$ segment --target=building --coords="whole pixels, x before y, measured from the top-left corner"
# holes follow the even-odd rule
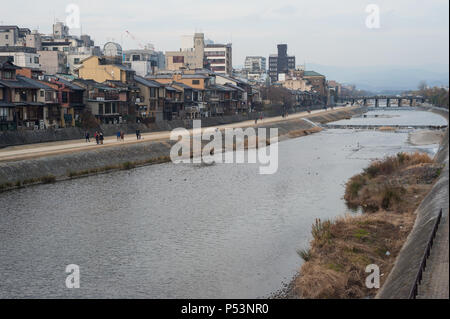
[[[290,70],[294,70],[296,66],[296,61],[295,56],[289,56],[287,53],[287,44],[278,44],[278,54],[274,54],[270,55],[269,60],[269,75],[272,82],[276,82],[280,80],[280,76],[286,75]]]
[[[26,44],[26,36],[30,34],[32,34],[31,33],[30,29],[26,28],[20,28],[17,26],[0,26],[0,47],[25,46]]]
[[[107,57],[118,57],[121,59],[122,59],[123,51],[121,46],[120,45],[120,44],[112,42],[107,42],[104,46],[103,51],[103,55]]]
[[[11,62],[17,66],[22,67],[34,69],[40,69],[40,64],[39,55],[35,48],[28,47],[22,46],[4,46],[0,48],[0,56],[6,57],[10,58]]]
[[[18,75],[17,72],[20,68],[11,63],[10,60],[4,57],[0,57],[0,130],[29,129],[42,129],[53,126],[57,127],[66,126],[66,113],[62,109],[57,90],[49,83]],[[69,125],[75,124],[70,121]]]
[[[38,51],[41,70],[47,74],[55,74],[60,73],[64,74],[69,72],[67,60],[67,56],[64,52],[58,51]]]
[[[245,60],[245,64],[244,68],[247,72],[252,74],[256,74],[261,73],[259,74],[266,73],[267,68],[266,59],[267,58],[260,56],[247,56]]]
[[[83,88],[84,88],[84,98],[86,105],[86,109],[95,116],[99,123],[106,124],[119,124],[124,122],[127,115],[128,115],[127,94],[119,88],[112,87],[105,83],[98,83],[92,80],[75,79],[72,83]]]
[[[204,53],[205,46],[203,33],[196,33],[192,39],[192,47],[189,47],[190,42],[187,41],[186,37],[182,37],[182,48],[178,51],[167,51],[165,54],[166,61],[165,65],[166,69],[170,71],[174,71],[184,69],[202,69],[204,66]]]
[[[303,78],[309,82],[312,87],[312,91],[317,93],[321,96],[325,97],[328,95],[327,88],[327,83],[326,78],[325,76],[314,71],[304,71],[303,76]]]
[[[210,69],[212,72],[220,74],[232,75],[233,66],[232,65],[232,44],[209,44],[204,47],[205,63],[206,68]]]
[[[141,118],[148,118],[152,121],[159,121],[163,120],[163,116],[164,96],[165,96],[164,87],[161,83],[148,79],[139,76],[135,76],[136,85],[139,87],[140,95],[136,103],[139,109],[139,114]]]
[[[145,77],[149,75],[154,74],[160,70],[165,69],[165,57],[163,53],[150,49],[146,48],[139,50],[129,50],[124,52],[124,64],[128,66],[135,71],[137,76]]]
[[[64,39],[68,37],[69,37],[69,28],[62,22],[56,22],[53,26],[53,38],[56,39]]]
[[[102,83],[109,80],[115,81],[119,81],[123,83],[130,83],[134,82],[134,78],[135,72],[131,69],[121,64],[117,63],[117,60],[113,57],[112,59],[105,57],[91,56],[81,62],[81,66],[76,69],[79,77],[83,79],[93,80],[97,82]]]

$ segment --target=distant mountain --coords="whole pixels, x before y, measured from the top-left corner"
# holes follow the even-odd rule
[[[313,70],[323,74],[330,80],[335,80],[341,83],[352,84],[356,85],[358,89],[368,90],[373,92],[390,91],[400,91],[412,89],[416,89],[421,81],[426,81],[428,85],[433,86],[449,85],[449,66],[433,64],[411,67],[380,66],[370,67],[345,67],[327,66],[311,63],[306,65],[307,70]]]

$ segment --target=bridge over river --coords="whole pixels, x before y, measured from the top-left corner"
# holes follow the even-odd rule
[[[342,103],[349,102],[353,105],[355,104],[360,104],[365,106],[369,106],[369,102],[373,101],[372,102],[376,107],[380,107],[380,101],[386,100],[386,107],[390,107],[396,102],[397,107],[401,107],[405,105],[413,106],[417,106],[417,103],[425,103],[425,98],[421,96],[400,96],[378,95],[373,96],[353,97],[342,97],[338,98],[338,102]]]

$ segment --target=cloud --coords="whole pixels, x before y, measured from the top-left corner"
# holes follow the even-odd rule
[[[448,63],[448,14],[449,0],[347,0],[343,1],[327,0],[304,1],[294,0],[230,0],[226,1],[210,0],[132,0],[128,1],[108,0],[81,0],[59,1],[42,0],[38,2],[33,0],[9,1],[2,4],[2,19],[4,24],[16,24],[49,33],[54,19],[65,20],[65,6],[72,3],[80,5],[83,32],[92,35],[98,45],[112,39],[122,43],[125,48],[137,47],[137,42],[145,43],[152,42],[160,51],[179,49],[181,35],[202,31],[207,37],[219,42],[233,41],[233,62],[241,65],[246,55],[268,55],[276,51],[276,44],[282,42],[288,43],[290,54],[296,54],[298,62],[313,61],[323,64],[345,66],[371,64],[396,64],[411,65],[431,63]],[[381,11],[381,30],[370,30],[365,27],[366,5],[377,2]],[[139,40],[135,41],[124,36],[127,29]],[[76,35],[81,30],[73,30]]]

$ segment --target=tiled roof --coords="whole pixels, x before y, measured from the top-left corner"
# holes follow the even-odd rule
[[[0,85],[3,85],[4,87],[13,88],[19,88],[27,89],[25,88],[34,89],[40,89],[40,87],[35,84],[29,82],[22,79],[23,78],[19,76],[15,79],[17,80],[0,80]]]
[[[304,71],[304,76],[323,76],[323,75],[317,72],[313,71]]]
[[[162,87],[160,86],[162,85],[157,82],[150,79],[146,79],[142,77],[138,76],[135,76],[134,78],[136,82],[148,87],[152,87],[157,88]]]
[[[35,86],[39,88],[40,89],[46,90],[50,90],[55,91],[53,88],[46,84],[39,81],[22,76],[17,76],[17,78],[19,78],[24,81],[30,83],[30,84]]]
[[[177,82],[173,82],[172,85],[176,85],[183,88],[184,89],[193,89],[192,87],[183,83]]]

